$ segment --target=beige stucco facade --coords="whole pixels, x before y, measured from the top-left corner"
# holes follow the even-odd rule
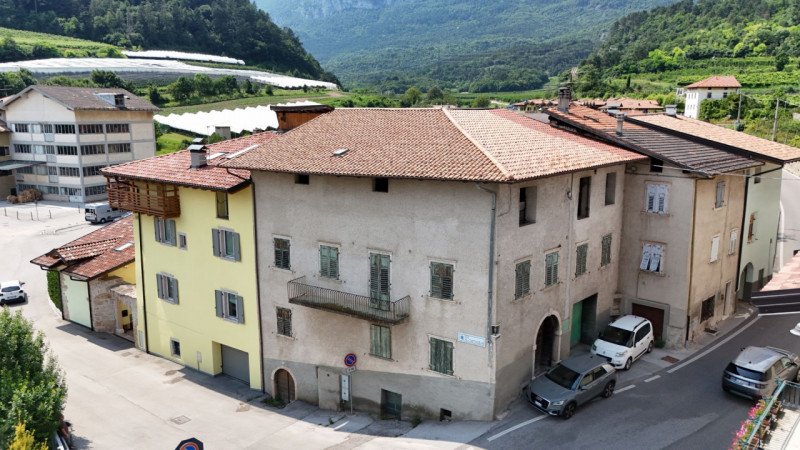
[[[552,348],[548,363],[569,355],[573,304],[596,295],[585,324],[587,338],[608,320],[618,277],[616,268],[622,217],[624,169],[620,166],[552,177],[516,185],[480,185],[472,183],[390,179],[388,193],[372,191],[372,178],[311,176],[308,184],[295,184],[293,175],[253,172],[256,197],[260,299],[262,318],[265,388],[271,395],[278,395],[277,373],[285,370],[292,376],[296,398],[330,408],[341,407],[339,383],[345,354],[354,353],[359,358],[350,387],[355,409],[380,412],[386,391],[402,395],[402,416],[438,416],[444,409],[458,419],[490,420],[518,395],[520,386],[530,380],[535,363],[537,334],[544,319],[553,315],[558,325],[546,337]],[[290,302],[286,286],[298,278],[308,285],[368,297],[370,293],[370,253],[387,254],[390,258],[390,300],[410,296],[410,317],[390,326],[391,358],[371,355],[370,331],[374,321]],[[431,295],[431,262],[451,264],[454,268],[452,301],[436,298]],[[452,376],[430,369],[430,338],[453,343]],[[536,222],[519,226],[519,188],[535,186]],[[320,245],[338,248],[339,279],[320,276]],[[589,218],[576,219],[580,177],[592,177]],[[530,293],[515,299],[516,263],[530,260]],[[291,269],[276,268],[274,238],[290,240]],[[558,283],[545,287],[545,254],[559,252]],[[575,277],[575,246],[588,243],[587,273]],[[276,308],[291,309],[291,336],[278,333]],[[615,203],[605,206],[605,176],[608,171],[616,172]],[[605,234],[612,234],[612,262],[600,268],[601,241]],[[494,255],[489,254],[494,239]]]
[[[740,241],[741,255],[739,265],[737,291],[738,297],[743,299],[748,297],[748,293],[759,289],[771,279],[776,262],[776,255],[779,223],[781,214],[781,166],[770,163],[766,163],[760,170],[751,170],[750,175],[747,179],[747,203],[743,218],[741,237]]]
[[[629,164],[625,187],[625,207],[619,283],[620,293],[623,298],[623,313],[642,313],[642,308],[662,318],[662,334],[655,339],[661,339],[669,346],[681,345],[706,328],[713,329],[716,322],[734,312],[730,288],[735,285],[738,257],[738,249],[729,255],[731,231],[739,237],[744,203],[744,182],[743,173],[719,176],[709,179],[698,178],[667,165],[662,172],[651,172],[649,164]],[[668,190],[666,212],[647,212],[648,185],[666,185]],[[660,245],[663,250],[661,271],[642,270],[644,246],[648,244]],[[710,319],[701,320],[702,301],[714,296],[714,313]],[[720,181],[725,183],[725,198],[722,207],[715,207],[717,185]],[[711,247],[715,236],[719,239],[717,243],[717,260],[711,263]]]
[[[113,165],[153,156],[155,152],[155,137],[153,125],[153,112],[124,110],[106,111],[72,110],[34,90],[30,90],[20,98],[5,107],[6,121],[11,132],[9,145],[11,159],[38,163],[32,169],[16,170],[14,175],[17,191],[33,187],[43,192],[45,200],[89,202],[105,199],[105,178],[98,173],[86,172],[85,168]],[[107,132],[108,128],[102,128],[103,132],[95,134],[83,134],[78,132],[78,125],[126,124],[128,132]],[[101,153],[84,154],[81,147],[98,144],[103,147]],[[130,145],[130,151],[116,152],[108,149],[116,144]],[[72,133],[61,133],[56,130],[56,125],[73,125]],[[58,151],[58,146],[78,148],[74,155]],[[54,132],[44,133],[41,125],[52,127]],[[28,131],[17,131],[19,125],[28,125]],[[61,168],[78,170],[64,173]],[[29,151],[19,151],[29,147]]]

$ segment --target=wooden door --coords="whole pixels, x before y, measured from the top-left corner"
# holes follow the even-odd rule
[[[631,314],[649,319],[653,326],[654,339],[659,340],[659,339],[664,340],[665,338],[663,334],[664,318],[664,310],[657,308],[634,303],[633,302]]]
[[[295,386],[293,378],[290,373],[282,368],[275,373],[275,395],[277,399],[285,403],[289,403],[295,400]]]

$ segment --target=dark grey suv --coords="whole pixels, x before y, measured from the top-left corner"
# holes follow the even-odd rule
[[[724,391],[738,394],[757,399],[768,397],[773,393],[777,386],[778,380],[787,380],[792,381],[796,380],[800,366],[800,360],[798,356],[788,351],[772,347],[761,347],[749,346],[741,351],[737,358],[726,367],[722,377],[722,387]]]
[[[544,375],[538,377],[531,382],[525,390],[526,397],[536,408],[548,414],[568,419],[573,415],[577,407],[599,396],[607,398],[613,395],[617,380],[616,371],[609,363],[607,359],[596,355],[583,355],[567,358],[552,368]]]

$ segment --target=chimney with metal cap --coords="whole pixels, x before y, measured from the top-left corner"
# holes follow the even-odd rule
[[[204,167],[207,165],[207,150],[203,142],[202,138],[195,138],[189,148],[191,159],[190,167],[196,169]]]
[[[665,105],[665,111],[666,115],[673,117],[676,117],[677,113],[677,105]]]
[[[623,114],[616,114],[616,121],[617,119],[616,126],[616,134],[618,135],[622,135],[623,133],[623,127],[625,115]]]
[[[568,85],[564,87],[560,87],[558,91],[558,105],[557,107],[558,111],[565,113],[568,112],[571,101],[571,89]]]

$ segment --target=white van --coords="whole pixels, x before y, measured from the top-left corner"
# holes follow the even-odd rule
[[[112,221],[116,218],[120,217],[126,212],[119,210],[115,210],[111,208],[107,202],[98,202],[98,203],[85,204],[85,220],[94,223],[104,223]]]
[[[653,327],[650,321],[642,317],[631,315],[626,315],[609,324],[592,345],[591,353],[606,357],[614,367],[619,368],[630,369],[632,362],[652,350],[654,343]]]

